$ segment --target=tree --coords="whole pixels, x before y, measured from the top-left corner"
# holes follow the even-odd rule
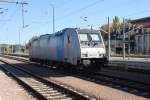
[[[113,31],[114,31],[120,28],[121,24],[120,25],[120,20],[119,16],[115,16],[115,17],[112,24]]]
[[[25,53],[23,52],[25,52],[25,48],[21,48],[21,52]]]
[[[113,19],[113,23],[110,23],[110,33],[111,33],[119,29],[123,29],[123,23],[120,23],[120,19],[119,16],[115,16],[114,21]],[[101,26],[100,29],[102,35],[104,39],[104,40],[108,40],[108,24],[105,24]],[[128,28],[129,26],[128,22],[132,19],[126,19],[125,22],[125,28]]]
[[[108,40],[108,24],[105,24],[101,26],[100,29],[102,36],[104,39],[104,40]],[[113,29],[110,24],[110,32],[113,32]]]

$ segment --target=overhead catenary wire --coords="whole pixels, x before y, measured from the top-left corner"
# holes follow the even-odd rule
[[[145,10],[132,13],[124,16],[124,18],[133,16],[134,15],[142,14],[145,13],[150,12],[150,8],[149,10]]]
[[[59,3],[59,7],[57,7],[57,9],[62,7],[73,1],[74,0],[68,0],[70,1],[67,0],[65,1],[60,4]]]
[[[103,2],[105,0],[98,0],[94,2],[81,8],[69,13],[64,16],[57,19],[56,18],[56,22],[57,20],[61,20],[71,16],[82,11],[95,5],[99,3],[99,2]]]
[[[1,3],[10,3],[23,4],[27,4],[29,3],[23,2],[14,1],[4,0],[0,0]],[[25,1],[27,0],[24,0]],[[23,1],[23,0],[22,0],[22,1]]]
[[[12,20],[19,10],[19,8],[17,8],[13,11],[15,12],[12,12],[7,20],[7,21],[6,21],[2,24],[0,25],[4,27],[7,23],[8,22],[13,21]],[[10,21],[8,21],[8,20],[9,20]]]
[[[21,2],[15,1],[1,0],[0,1],[2,3],[9,3],[20,4],[22,7],[22,27],[25,28],[24,21],[24,5],[27,5],[29,3],[25,2],[26,0],[23,1],[23,0]]]

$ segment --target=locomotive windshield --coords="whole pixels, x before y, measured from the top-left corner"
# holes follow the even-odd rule
[[[100,38],[98,33],[94,34],[90,34],[90,35],[92,39],[92,41],[100,41]]]
[[[83,33],[79,35],[80,37],[80,41],[88,41],[89,39],[88,40],[88,35],[85,33]]]
[[[101,44],[101,39],[99,33],[80,33],[79,35],[81,46],[87,46],[85,47],[89,46],[88,47],[90,46],[95,47],[99,46],[100,42]]]

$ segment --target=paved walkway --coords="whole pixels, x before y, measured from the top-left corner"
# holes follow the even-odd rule
[[[123,57],[111,57],[109,63],[109,65],[116,65],[126,67],[130,67],[139,69],[143,69],[150,70],[150,58],[130,58],[126,57],[124,60]]]
[[[24,89],[17,84],[14,80],[9,77],[0,69],[0,100],[31,100],[31,99]]]
[[[127,56],[124,60],[123,57],[111,57],[110,60],[113,61],[132,61],[145,62],[150,62],[150,58],[138,58],[128,57]]]

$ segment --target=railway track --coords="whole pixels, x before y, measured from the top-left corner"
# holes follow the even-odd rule
[[[123,78],[120,76],[116,77],[118,76],[105,75],[107,74],[102,73],[98,72],[100,73],[88,72],[81,71],[75,72],[76,71],[71,71],[71,73],[70,73],[70,69],[69,71],[67,70],[65,70],[68,74],[69,73],[79,77],[80,78],[90,81],[100,84],[103,84],[114,88],[121,89],[121,90],[129,92],[133,94],[139,95],[145,97],[150,98],[150,84],[148,83],[146,83],[142,82],[129,79],[125,78]],[[17,58],[18,59],[14,59],[17,60],[22,61],[20,60]],[[62,71],[61,69],[60,72],[62,72]],[[64,69],[63,71],[64,73]]]
[[[86,72],[78,72],[74,74],[80,75],[78,76],[81,77],[86,80],[87,80],[100,84],[106,85],[111,87],[114,88],[120,89],[131,93],[137,95],[142,96],[148,98],[150,98],[150,84],[145,83],[141,82],[139,82],[132,80],[122,78],[118,77],[111,76],[99,73],[95,73],[91,72],[92,73]]]
[[[12,65],[10,65],[7,61],[1,60],[0,61],[1,65],[0,66],[4,71],[6,73],[12,77],[28,91],[36,98],[40,100],[86,100],[93,99],[93,100],[96,98],[93,98],[80,92],[67,87],[52,80],[51,82],[39,76],[32,73],[31,72],[19,67]]]
[[[0,56],[12,59],[24,62],[31,62],[28,60],[19,58],[17,57],[21,57],[23,56],[18,56],[14,55],[16,56],[12,55],[8,55],[0,54]],[[27,58],[29,57],[24,57]]]
[[[134,69],[134,68],[128,68],[127,70],[126,67],[119,67],[119,66],[109,66],[109,65],[108,66],[105,66],[105,69],[112,70],[112,71],[115,70],[115,71],[118,70],[118,71],[127,71],[127,72],[131,72],[131,73],[140,73],[140,74],[150,75],[150,71],[149,70],[143,70],[143,69]],[[23,62],[32,63],[29,60],[18,58],[17,57],[24,57],[24,58],[29,58],[29,56],[25,56],[25,57],[21,55],[10,55],[10,54],[9,55],[5,55],[6,54],[0,55],[5,57],[8,57],[8,58],[15,59],[15,60],[23,61]],[[33,62],[32,62],[33,63]]]

